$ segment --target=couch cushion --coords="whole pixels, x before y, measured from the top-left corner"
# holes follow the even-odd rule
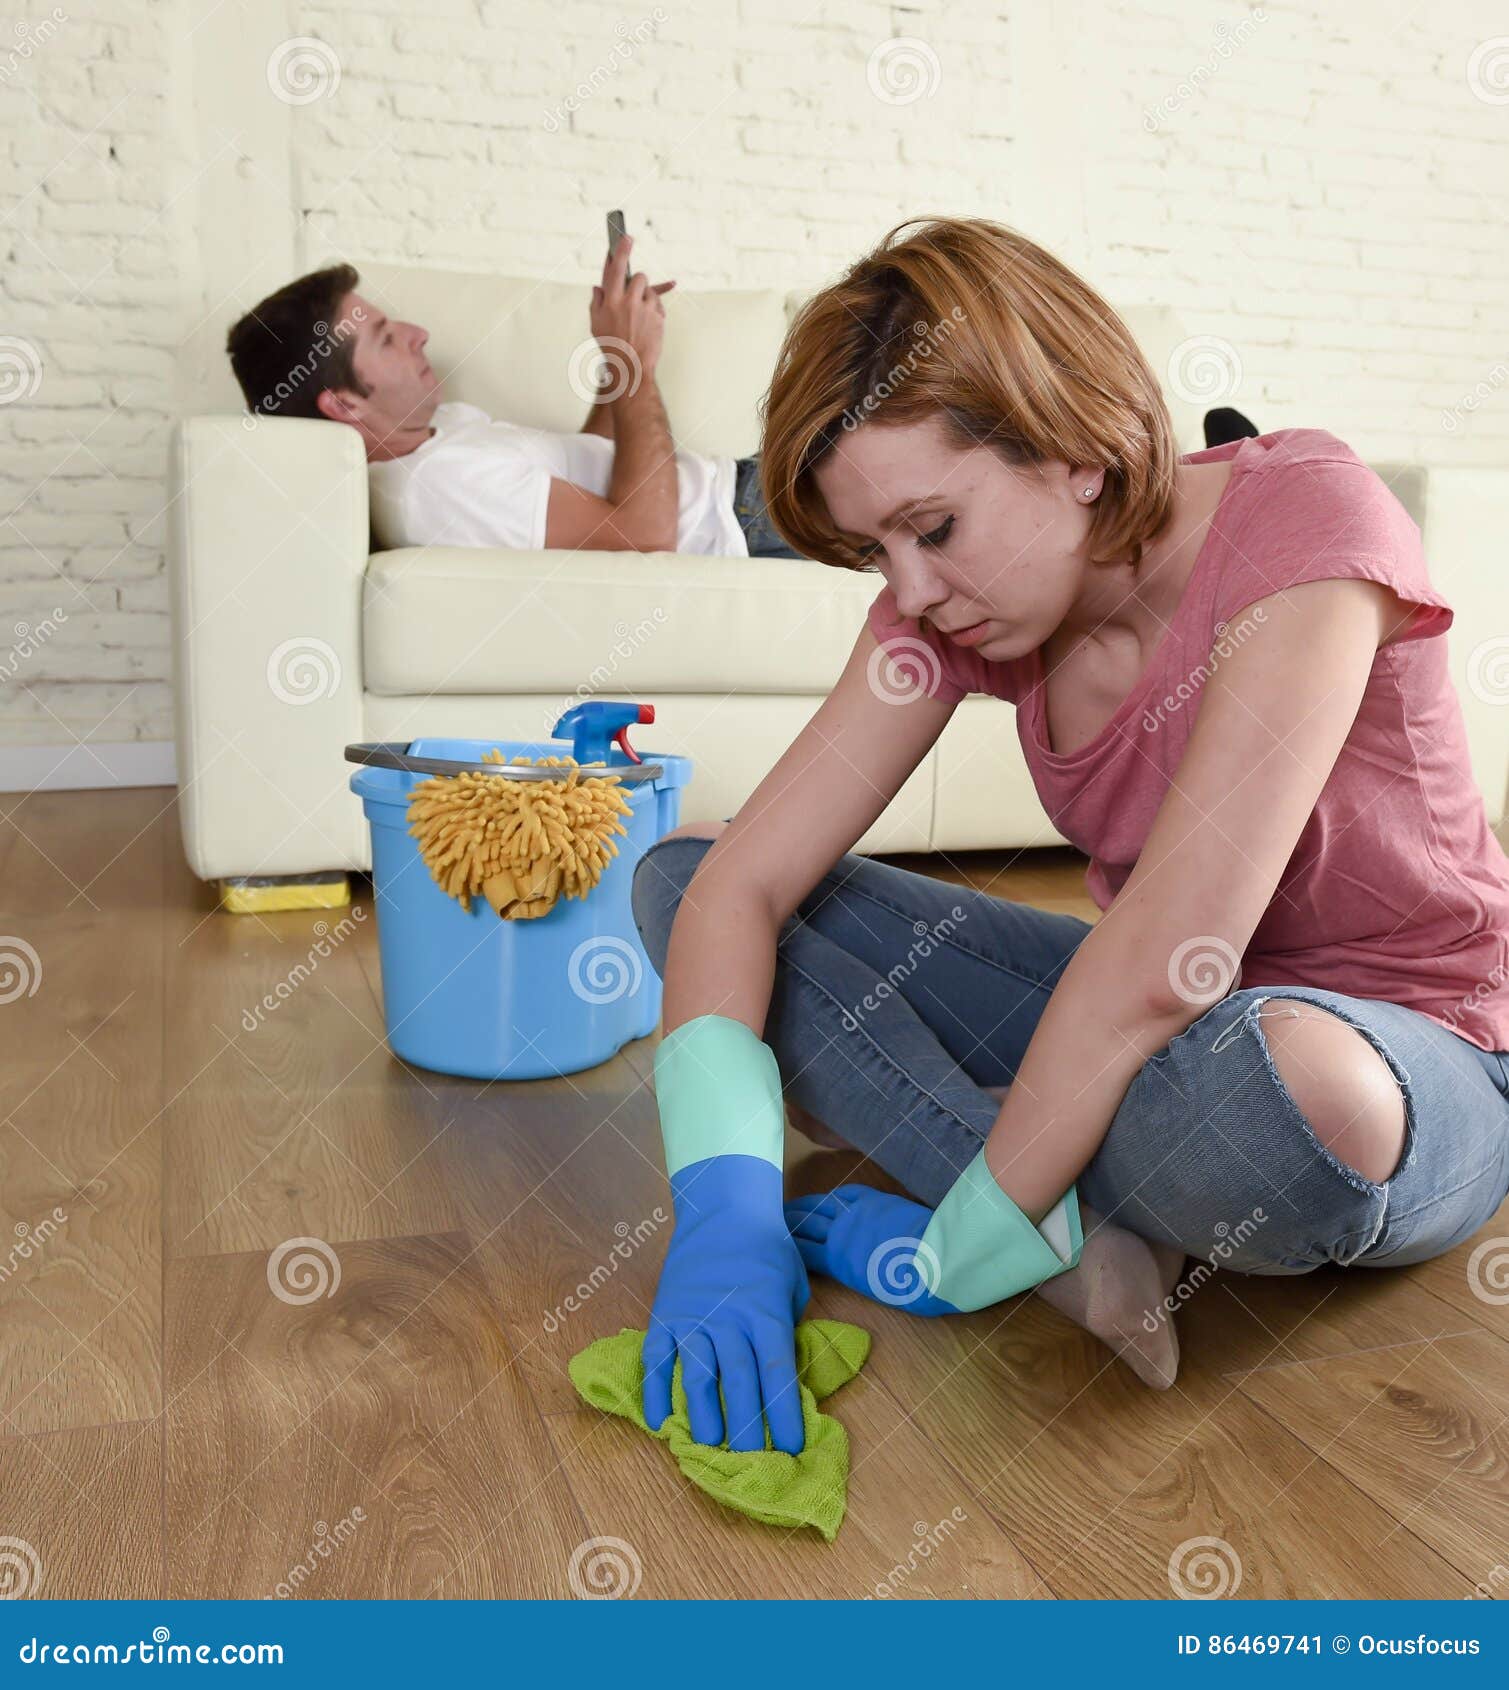
[[[574,692],[633,696],[658,692],[826,693],[831,690],[882,580],[877,574],[851,572],[804,560],[773,558],[708,558],[675,554],[531,553],[477,548],[409,548],[373,554],[364,582],[363,674],[366,691],[381,694]]]

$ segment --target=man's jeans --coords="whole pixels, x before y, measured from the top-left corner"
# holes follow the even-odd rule
[[[734,494],[734,510],[745,536],[750,556],[800,557],[804,555],[790,549],[769,522],[761,488],[758,456],[736,459],[736,476]]]

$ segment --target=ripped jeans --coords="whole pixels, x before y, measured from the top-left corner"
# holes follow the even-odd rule
[[[1076,1180],[1080,1196],[1102,1215],[1147,1238],[1245,1274],[1301,1274],[1324,1264],[1390,1266],[1419,1262],[1451,1249],[1490,1221],[1509,1189],[1509,1052],[1485,1052],[1438,1023],[1399,1005],[1309,987],[1272,985],[1231,991],[1146,1061],[1133,1078],[1098,1150]],[[786,1095],[857,1147],[925,1204],[936,1205],[979,1149],[1000,1109],[985,1087],[1010,1084],[1055,983],[1090,924],[849,853],[835,863],[780,930],[765,1039],[775,1052]],[[1405,1099],[1406,1139],[1400,1161],[1387,1181],[1373,1182],[1339,1159],[1312,1130],[1273,1064],[1262,1025],[1291,998],[1319,1005],[1354,1026],[1385,1059]],[[632,909],[648,955],[662,976],[674,912],[710,841],[684,836],[656,842],[635,867]]]

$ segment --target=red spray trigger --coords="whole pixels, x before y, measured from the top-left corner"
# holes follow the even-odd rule
[[[628,760],[636,764],[644,761],[628,742],[628,725],[625,725],[612,737]],[[639,707],[637,723],[652,723],[655,719],[655,710],[653,704],[644,704]]]

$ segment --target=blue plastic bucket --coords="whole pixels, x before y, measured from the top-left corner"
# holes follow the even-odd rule
[[[364,765],[350,778],[371,828],[372,868],[387,1039],[394,1053],[416,1066],[479,1079],[533,1079],[577,1072],[610,1059],[624,1044],[653,1032],[660,1015],[662,986],[640,942],[630,903],[633,872],[641,856],[679,822],[680,790],[691,778],[692,759],[641,751],[642,762],[663,765],[661,776],[619,787],[633,812],[620,820],[627,834],[611,836],[617,851],[586,898],[559,898],[546,916],[521,920],[501,919],[480,894],[471,898],[469,912],[437,885],[408,830],[407,807],[413,788],[432,775]],[[509,761],[569,755],[570,743],[428,737],[406,746],[408,755],[474,762],[496,749]],[[635,766],[615,747],[607,768]]]

